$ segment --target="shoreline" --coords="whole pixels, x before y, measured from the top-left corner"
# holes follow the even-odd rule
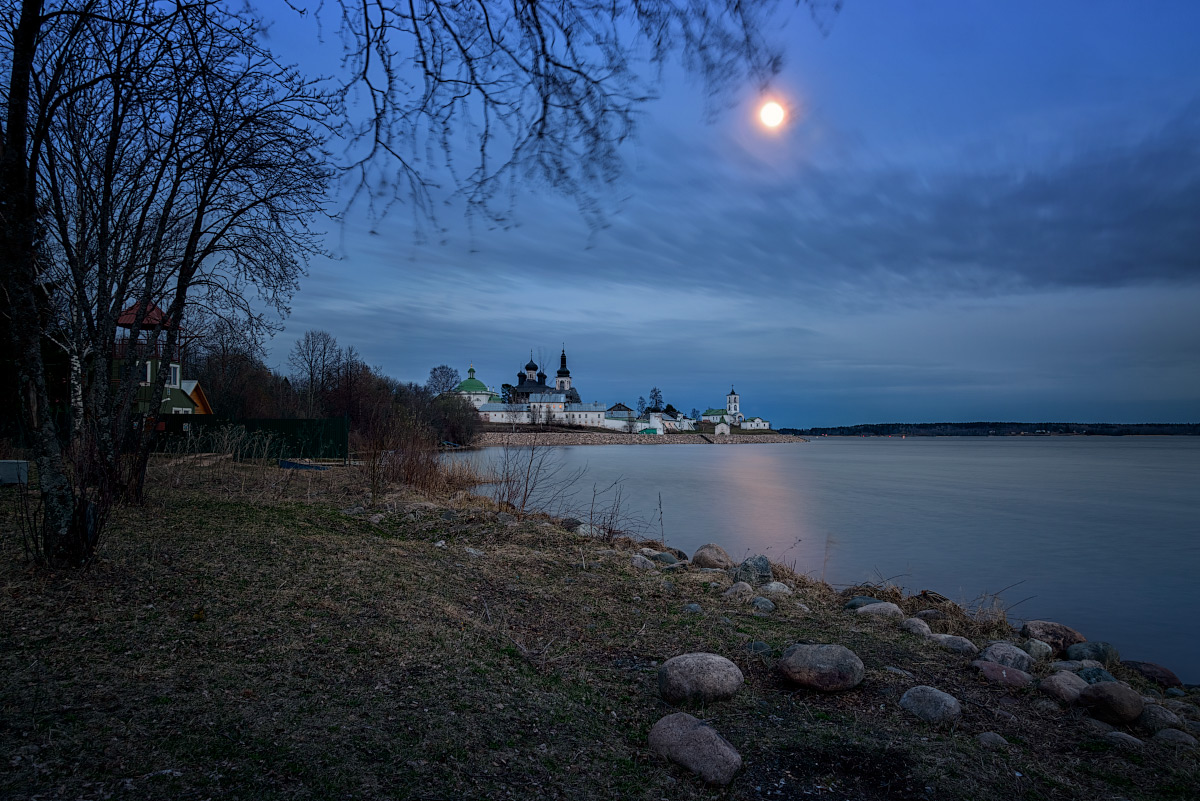
[[[719,436],[694,433],[672,433],[660,435],[636,434],[605,431],[581,431],[575,432],[482,432],[470,447],[476,448],[537,445],[546,446],[568,446],[583,445],[590,446],[613,445],[706,445],[781,444],[804,443],[809,440],[794,436],[779,434],[735,434]]]

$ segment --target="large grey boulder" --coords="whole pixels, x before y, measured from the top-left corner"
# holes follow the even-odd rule
[[[1116,664],[1120,661],[1118,650],[1109,643],[1096,641],[1090,641],[1073,644],[1067,648],[1066,655],[1069,660],[1096,660],[1107,667]]]
[[[1183,729],[1182,720],[1173,712],[1156,704],[1146,704],[1141,714],[1136,721],[1137,726],[1152,733],[1157,733],[1163,729],[1170,728]]]
[[[1034,620],[1026,622],[1021,630],[1022,636],[1031,639],[1038,639],[1048,644],[1056,653],[1063,653],[1072,645],[1076,643],[1085,642],[1086,638],[1079,632],[1065,625],[1050,621]]]
[[[1146,678],[1157,683],[1162,686],[1178,688],[1182,686],[1182,682],[1173,671],[1156,663],[1126,660],[1121,664],[1136,671]]]
[[[1139,718],[1144,709],[1144,702],[1139,694],[1127,686],[1118,682],[1101,682],[1088,686],[1080,692],[1078,703],[1086,709],[1092,716],[1109,723],[1118,724],[1128,724]]]
[[[914,617],[903,620],[900,625],[900,628],[916,635],[926,637],[930,636],[932,632],[927,622],[919,618]]]
[[[631,557],[631,566],[636,569],[643,570],[654,570],[656,564],[641,554],[636,554]]]
[[[712,568],[724,570],[731,568],[734,564],[728,553],[721,546],[714,544],[704,544],[692,554],[691,562],[693,566],[701,568]]]
[[[1068,671],[1077,673],[1079,671],[1088,668],[1100,668],[1104,667],[1100,663],[1093,660],[1058,660],[1050,663],[1049,668],[1052,671]]]
[[[1089,684],[1094,684],[1102,682],[1113,682],[1117,680],[1112,674],[1100,667],[1086,667],[1076,672],[1077,676],[1085,681]]]
[[[1034,639],[1029,639],[1020,647],[1036,661],[1047,660],[1053,656],[1053,649],[1046,643],[1040,640]]]
[[[666,660],[658,670],[658,683],[661,696],[669,703],[708,703],[731,698],[742,686],[745,678],[739,668],[731,661],[717,654],[699,652],[680,655]]]
[[[728,785],[742,765],[742,759],[736,749],[711,727],[689,714],[678,712],[662,718],[651,728],[647,742],[653,751],[691,771],[709,784],[721,786]]]
[[[761,596],[757,596],[751,599],[750,604],[756,610],[763,613],[768,613],[775,610],[777,605],[768,598]]]
[[[1189,734],[1178,729],[1166,728],[1155,733],[1152,739],[1157,742],[1168,745],[1181,746],[1195,749],[1199,745],[1196,738]]]
[[[979,656],[980,660],[992,662],[1008,667],[1012,667],[1024,672],[1028,672],[1032,668],[1034,661],[1030,655],[1013,644],[1005,642],[993,642]]]
[[[1037,688],[1061,704],[1069,706],[1076,703],[1082,690],[1089,686],[1087,682],[1070,671],[1058,671],[1040,681]]]
[[[865,675],[865,668],[860,658],[848,648],[835,644],[795,644],[785,650],[776,666],[788,680],[805,688],[826,692],[833,692],[852,688],[860,684]]]
[[[903,693],[899,703],[902,708],[924,721],[937,724],[952,722],[960,716],[962,711],[960,702],[949,694],[929,686],[916,686]]]
[[[753,585],[763,584],[774,580],[772,570],[768,558],[764,555],[756,555],[746,559],[731,572],[734,582],[743,581]]]
[[[979,653],[979,649],[968,639],[962,636],[946,634],[931,634],[929,639],[945,649],[966,656],[973,657]]]
[[[865,605],[856,610],[856,616],[882,619],[883,618],[902,618],[906,615],[901,608],[895,604],[890,602],[883,602],[881,603]]]
[[[1023,688],[1031,684],[1032,678],[1030,674],[1016,668],[1003,665],[995,662],[980,659],[972,662],[971,666],[979,671],[980,675],[990,682],[1016,689]]]

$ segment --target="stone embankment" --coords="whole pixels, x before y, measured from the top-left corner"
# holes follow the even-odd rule
[[[631,434],[622,432],[581,430],[577,432],[515,432],[511,433],[483,432],[474,444],[478,447],[523,446],[535,445],[552,446],[585,445],[657,445],[680,444],[753,444],[776,443],[800,443],[806,441],[798,437],[779,434],[735,434],[719,436],[694,433],[673,433],[661,435]]]

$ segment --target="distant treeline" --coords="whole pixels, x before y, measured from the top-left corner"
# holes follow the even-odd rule
[[[1090,435],[1114,436],[1137,435],[1200,435],[1200,423],[1179,424],[1157,423],[1123,424],[1101,423],[964,422],[960,423],[893,423],[805,429],[781,428],[781,433],[802,436],[1003,436]]]

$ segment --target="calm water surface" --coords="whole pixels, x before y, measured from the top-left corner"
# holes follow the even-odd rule
[[[707,542],[721,543],[734,557],[761,552],[813,576],[841,585],[889,579],[912,592],[930,588],[964,604],[1000,591],[1013,619],[1044,618],[1067,623],[1092,639],[1113,642],[1125,658],[1160,662],[1189,682],[1200,682],[1200,588],[1200,439],[1180,437],[1089,438],[827,438],[804,444],[728,446],[593,446],[560,448],[563,469],[587,467],[586,488],[621,478],[626,507],[658,528],[659,496],[666,541],[689,552]],[[474,454],[474,458],[494,458],[495,449]]]

